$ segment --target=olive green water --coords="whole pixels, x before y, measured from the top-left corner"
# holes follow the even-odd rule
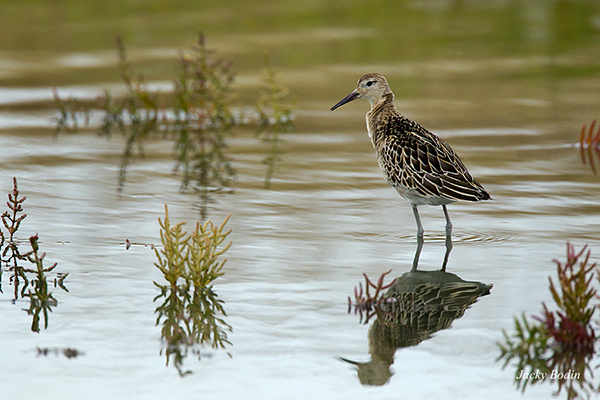
[[[69,294],[53,289],[59,303],[50,316],[49,327],[38,334],[31,332],[26,300],[13,301],[8,272],[3,274],[0,298],[0,397],[164,399],[177,397],[278,398],[515,398],[514,371],[494,363],[502,328],[511,329],[514,314],[539,312],[542,301],[550,301],[547,276],[554,273],[553,258],[564,258],[566,240],[591,247],[593,254],[600,255],[600,181],[575,147],[581,126],[600,116],[600,4],[593,1],[430,1],[391,2],[319,1],[266,3],[249,1],[151,2],[5,2],[0,5],[0,194],[9,192],[15,175],[26,200],[22,238],[38,232],[47,258],[68,274]],[[230,354],[205,348],[201,362],[190,355],[184,365],[194,373],[182,379],[171,366],[166,368],[152,300],[158,293],[151,281],[160,279],[151,249],[138,245],[126,250],[124,242],[158,243],[158,220],[168,202],[173,220],[197,221],[196,195],[179,193],[179,178],[171,174],[170,143],[155,141],[146,146],[146,158],[133,164],[122,196],[116,195],[118,166],[124,143],[116,134],[110,142],[99,138],[92,129],[54,139],[52,86],[62,94],[92,99],[106,87],[119,88],[114,36],[122,35],[136,67],[153,83],[172,79],[179,50],[192,45],[201,29],[207,36],[209,46],[233,61],[240,105],[254,102],[262,76],[263,53],[267,50],[295,102],[296,132],[285,135],[284,154],[269,191],[263,189],[265,146],[243,129],[229,144],[238,175],[234,193],[216,196],[208,216],[219,224],[230,212],[233,244],[217,292],[224,301],[232,332]],[[352,367],[336,358],[368,361],[367,327],[346,313],[347,298],[365,273],[374,278],[392,267],[394,278],[410,269],[416,245],[414,219],[409,206],[382,179],[363,123],[368,103],[356,101],[332,113],[327,110],[353,89],[360,74],[377,71],[388,76],[399,110],[447,140],[493,197],[492,202],[448,206],[454,225],[454,246],[447,269],[465,279],[494,284],[491,295],[481,299],[448,329],[421,344],[396,351],[393,376],[384,387],[361,386]],[[424,269],[438,269],[444,256],[444,218],[440,207],[420,207],[426,238],[420,265]],[[85,354],[79,357],[38,356],[36,347],[75,348]],[[553,385],[530,387],[522,398],[549,399]]]

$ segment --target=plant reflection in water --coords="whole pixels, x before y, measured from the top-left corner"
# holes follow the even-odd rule
[[[369,350],[372,359],[366,363],[340,358],[356,367],[360,382],[364,385],[382,385],[388,382],[393,374],[390,368],[394,361],[396,349],[417,345],[439,331],[448,328],[454,320],[462,317],[469,306],[476,302],[479,297],[490,294],[492,286],[477,282],[465,281],[456,275],[444,271],[449,251],[448,247],[442,270],[436,271],[419,271],[415,262],[412,270],[395,279],[391,284],[384,286],[383,281],[387,272],[382,275],[377,284],[371,283],[365,275],[367,289],[369,285],[377,291],[370,297],[368,290],[363,294],[362,289],[355,291],[355,305],[350,300],[350,306],[361,314],[366,312],[365,324],[371,316],[376,316],[368,332]],[[414,258],[418,259],[422,244],[418,249]],[[382,296],[378,295],[386,287],[387,291]]]
[[[127,93],[121,98],[115,98],[107,89],[96,102],[84,102],[75,98],[61,99],[55,88],[54,97],[58,113],[56,117],[56,134],[78,132],[79,127],[97,123],[100,135],[110,138],[114,132],[118,132],[125,138],[125,146],[119,171],[118,190],[123,191],[128,170],[136,156],[144,157],[145,144],[156,139],[168,140],[173,144],[174,172],[181,174],[181,191],[192,189],[199,195],[199,208],[202,220],[207,219],[208,205],[212,198],[212,194],[223,191],[231,186],[236,176],[236,172],[227,152],[227,142],[235,127],[257,125],[256,136],[269,145],[268,155],[262,160],[267,166],[265,185],[269,189],[275,168],[280,163],[282,142],[279,135],[292,130],[294,117],[290,106],[282,101],[288,94],[288,90],[280,85],[276,71],[272,66],[269,58],[265,57],[266,77],[256,107],[235,107],[235,94],[233,86],[235,75],[232,69],[232,62],[216,57],[214,50],[207,48],[205,36],[200,32],[197,44],[179,56],[177,72],[172,89],[165,91],[153,90],[142,74],[136,73],[128,57],[123,40],[117,37],[118,66]],[[100,116],[91,121],[90,112]]]
[[[594,160],[594,154],[600,161],[600,126],[595,134],[594,129],[597,121],[593,120],[588,130],[586,130],[586,124],[583,125],[581,131],[578,145],[580,149],[580,156],[584,166],[589,160],[589,165],[595,176],[597,172]]]
[[[587,245],[578,253],[572,244],[567,243],[567,260],[564,264],[556,260],[558,280],[558,285],[550,278],[550,290],[558,311],[550,311],[544,302],[542,315],[533,317],[534,321],[528,321],[525,315],[514,319],[515,331],[511,336],[504,330],[504,343],[499,343],[500,355],[497,360],[504,360],[503,369],[513,360],[517,361],[515,380],[517,387],[524,391],[528,384],[535,384],[542,381],[554,382],[558,385],[557,396],[564,388],[568,399],[580,398],[584,394],[589,397],[593,393],[600,393],[600,386],[594,382],[593,360],[597,338],[598,321],[591,318],[600,304],[597,289],[593,286],[596,282],[600,283],[600,273],[596,267],[596,263],[589,263],[591,251],[585,252]]]
[[[160,294],[153,301],[163,301],[154,311],[158,315],[156,325],[162,324],[161,335],[165,342],[166,365],[172,360],[181,377],[192,372],[183,368],[183,363],[189,352],[200,357],[198,345],[209,344],[214,348],[224,348],[231,344],[226,335],[233,329],[224,320],[226,313],[223,306],[224,301],[219,299],[213,288],[213,282],[225,273],[222,270],[226,260],[218,260],[230,247],[231,243],[221,246],[231,231],[223,231],[229,215],[220,226],[216,226],[209,220],[203,224],[197,223],[193,232],[189,233],[183,229],[184,222],[171,227],[166,204],[164,221],[160,220],[162,249],[154,248],[158,261],[154,264],[164,274],[164,283],[153,282],[160,290]]]
[[[293,131],[293,121],[294,117],[292,111],[291,106],[281,101],[288,95],[289,90],[278,83],[277,72],[272,66],[269,54],[266,52],[264,61],[266,73],[263,91],[257,102],[257,110],[260,123],[256,134],[264,142],[269,145],[269,153],[264,157],[263,162],[267,167],[265,182],[265,189],[271,189],[271,181],[275,168],[281,163],[282,141],[279,136],[280,134]]]
[[[25,196],[20,197],[16,178],[13,178],[13,190],[8,195],[7,205],[9,209],[2,214],[1,218],[7,235],[0,229],[0,247],[1,251],[0,262],[0,293],[1,287],[2,270],[6,269],[11,274],[10,282],[14,287],[14,294],[13,303],[16,303],[18,299],[28,297],[30,301],[30,308],[25,310],[32,318],[31,331],[40,332],[40,319],[43,315],[44,329],[48,329],[49,313],[58,303],[48,288],[48,273],[54,270],[57,264],[55,263],[49,267],[45,268],[43,262],[46,254],[39,252],[39,238],[37,234],[29,238],[29,243],[31,250],[25,253],[21,253],[19,240],[16,235],[23,221],[27,215],[23,213],[23,203],[27,200]],[[68,292],[64,285],[64,281],[68,274],[57,273],[54,283],[55,288],[57,284],[61,289]],[[33,264],[35,268],[28,268],[22,265],[23,261]],[[23,287],[19,290],[21,283],[23,283]]]
[[[79,357],[85,354],[73,348],[68,347],[64,348],[52,348],[42,347],[44,348],[37,347],[37,356],[47,356],[53,354],[56,356],[62,355],[69,359]]]

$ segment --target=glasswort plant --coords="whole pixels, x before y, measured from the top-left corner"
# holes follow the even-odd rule
[[[577,253],[572,244],[567,243],[567,260],[564,264],[555,259],[557,269],[558,283],[549,278],[551,295],[559,310],[551,311],[544,302],[541,316],[533,316],[534,321],[528,321],[525,315],[515,319],[515,332],[511,335],[503,331],[504,343],[498,343],[500,354],[498,361],[504,359],[504,369],[512,359],[517,360],[516,386],[524,391],[527,385],[546,380],[556,381],[558,385],[557,396],[564,387],[569,399],[575,399],[584,393],[588,395],[593,392],[600,392],[600,387],[596,387],[592,380],[593,371],[590,365],[594,356],[597,337],[592,318],[599,305],[597,290],[593,284],[595,274],[600,280],[600,274],[596,267],[596,263],[590,263],[591,251],[585,246]]]
[[[48,311],[52,312],[52,307],[57,305],[57,301],[49,290],[47,273],[53,271],[57,264],[55,263],[46,269],[43,264],[46,253],[39,253],[38,235],[30,236],[29,241],[31,250],[23,254],[19,248],[20,244],[16,235],[23,221],[27,215],[23,213],[23,203],[27,200],[25,196],[20,197],[16,178],[13,178],[13,190],[8,195],[7,205],[9,210],[4,212],[1,217],[4,228],[8,231],[7,236],[0,229],[0,247],[1,251],[0,266],[7,267],[8,272],[12,274],[9,282],[14,285],[14,303],[21,297],[28,297],[30,301],[30,307],[26,311],[33,316],[31,330],[36,332],[40,332],[40,314],[44,319],[44,328],[47,329],[49,317]],[[58,274],[53,284],[68,292],[64,285],[64,281],[68,274]],[[36,266],[33,268],[27,268],[22,265],[23,260]],[[24,284],[20,291],[18,291],[22,279]],[[0,280],[2,269],[0,267]]]
[[[99,133],[109,139],[114,132],[119,132],[125,140],[125,147],[121,160],[118,182],[119,192],[124,188],[128,170],[135,156],[144,156],[144,144],[151,139],[165,139],[173,143],[174,172],[181,174],[181,190],[193,189],[199,194],[201,218],[205,219],[211,194],[229,187],[237,175],[227,152],[227,140],[237,125],[258,124],[257,136],[269,144],[269,153],[263,161],[267,166],[266,186],[269,187],[273,171],[280,160],[281,148],[280,133],[291,130],[293,117],[290,107],[282,102],[288,91],[277,83],[276,71],[272,68],[269,58],[264,58],[267,77],[255,110],[244,112],[244,108],[234,108],[234,93],[232,87],[235,76],[231,63],[215,56],[215,51],[207,47],[205,36],[200,32],[196,45],[180,55],[172,90],[163,92],[150,90],[142,74],[136,73],[128,57],[123,40],[117,37],[118,65],[122,81],[126,89],[123,98],[114,98],[109,91],[105,91],[94,106],[87,106],[75,99],[61,100],[55,89],[55,102],[58,109],[56,132],[75,132],[79,126],[88,125],[94,110],[100,115]]]
[[[256,135],[269,145],[269,154],[263,159],[263,163],[267,166],[267,170],[265,180],[265,188],[270,190],[272,177],[276,167],[281,161],[281,151],[282,142],[279,136],[282,133],[293,131],[293,122],[294,116],[290,105],[283,103],[282,99],[286,97],[289,91],[278,83],[277,71],[272,66],[269,54],[265,53],[264,61],[266,72],[263,92],[257,103],[257,107],[260,123]]]
[[[156,308],[157,319],[156,324],[162,324],[161,335],[166,343],[166,362],[168,366],[171,356],[174,364],[182,377],[192,372],[183,370],[183,362],[189,351],[200,357],[200,351],[195,345],[209,344],[214,348],[224,348],[231,344],[227,337],[227,332],[233,329],[223,320],[226,315],[223,300],[219,299],[213,288],[213,282],[225,273],[222,270],[226,260],[218,259],[229,249],[231,243],[221,246],[231,231],[224,231],[229,215],[220,226],[216,226],[209,220],[203,224],[197,223],[195,229],[190,233],[184,230],[184,222],[172,226],[169,218],[168,209],[165,204],[165,220],[159,220],[162,249],[154,248],[157,259],[155,266],[162,272],[165,282],[161,283],[153,282],[160,290],[160,294],[154,298],[154,302],[162,299],[163,303]]]

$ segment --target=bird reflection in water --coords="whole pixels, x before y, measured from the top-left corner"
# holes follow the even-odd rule
[[[415,260],[412,270],[395,279],[381,299],[376,303],[377,315],[368,332],[369,350],[372,359],[367,362],[360,362],[339,358],[355,366],[361,383],[365,385],[382,385],[388,382],[393,374],[390,368],[394,361],[394,356],[397,349],[417,345],[439,331],[448,328],[454,320],[462,317],[468,307],[476,302],[478,298],[489,294],[493,286],[473,281],[465,281],[455,274],[446,272],[445,267],[449,251],[447,251],[442,270],[434,271],[419,271]],[[419,246],[414,259],[417,260],[422,246]]]

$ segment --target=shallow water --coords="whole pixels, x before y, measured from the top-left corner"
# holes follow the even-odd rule
[[[2,396],[43,395],[47,398],[138,399],[196,396],[227,398],[423,398],[514,398],[513,371],[495,362],[503,329],[512,329],[515,314],[540,312],[542,301],[551,302],[547,277],[555,273],[553,258],[563,259],[567,240],[580,247],[588,243],[596,257],[600,249],[599,177],[582,161],[576,143],[581,126],[600,116],[600,8],[594,2],[496,2],[492,4],[415,1],[402,3],[387,14],[359,2],[337,7],[317,3],[289,8],[218,5],[167,7],[156,1],[153,8],[124,7],[119,13],[89,6],[78,11],[74,1],[53,9],[44,4],[5,7],[15,21],[3,26],[0,59],[0,193],[9,193],[14,175],[27,198],[21,239],[38,232],[49,263],[58,262],[57,271],[66,272],[68,293],[53,288],[58,304],[50,316],[48,330],[31,333],[26,299],[13,303],[8,272],[2,276],[0,343]],[[236,62],[240,102],[253,101],[261,76],[262,52],[267,49],[296,102],[296,132],[285,135],[283,162],[274,175],[273,190],[263,190],[265,146],[243,129],[232,140],[230,152],[239,175],[233,193],[215,195],[208,216],[218,224],[232,212],[228,227],[233,230],[224,275],[214,286],[227,311],[227,321],[232,327],[230,353],[203,348],[201,362],[189,355],[183,366],[194,373],[182,379],[172,366],[166,367],[152,299],[159,293],[152,281],[162,279],[148,244],[159,243],[158,220],[168,203],[172,220],[193,223],[199,218],[196,195],[179,193],[179,178],[172,174],[171,143],[156,140],[146,147],[146,158],[133,164],[122,195],[117,194],[117,173],[124,142],[115,134],[110,141],[97,137],[93,129],[54,138],[51,86],[83,98],[93,98],[107,86],[118,87],[118,74],[113,62],[113,33],[122,32],[133,57],[151,80],[162,87],[172,74],[177,50],[193,43],[197,29],[204,29],[211,45]],[[388,75],[399,109],[446,139],[493,197],[491,202],[449,205],[454,228],[454,246],[447,269],[465,279],[495,284],[490,295],[482,298],[449,328],[416,346],[397,350],[391,380],[382,387],[361,386],[353,367],[336,359],[368,360],[367,327],[347,312],[347,298],[365,273],[374,278],[391,268],[393,278],[410,270],[416,246],[412,209],[382,179],[363,123],[368,103],[355,102],[331,113],[327,109],[352,90],[360,74],[375,70]],[[439,269],[444,255],[444,218],[440,207],[420,207],[426,238],[419,265],[423,269]],[[36,348],[74,348],[85,354],[73,359],[54,355],[38,356]],[[555,387],[540,384],[526,389],[524,399],[548,399]],[[145,22],[166,21],[152,30]],[[67,20],[49,22],[52,15],[62,15]],[[125,240],[135,243],[126,251]]]

